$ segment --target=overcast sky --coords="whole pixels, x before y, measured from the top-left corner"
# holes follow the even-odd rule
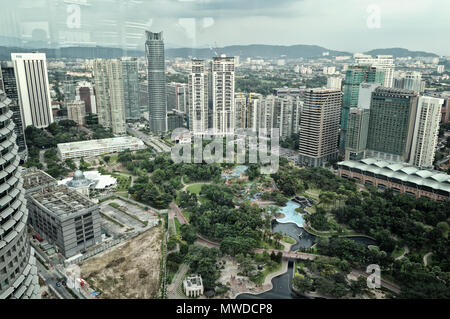
[[[15,0],[0,0],[2,7],[0,14],[0,35],[20,38],[26,40],[43,40],[66,44],[95,44],[142,48],[144,39],[143,30],[164,31],[166,46],[223,46],[237,44],[276,44],[280,45],[313,44],[336,50],[359,52],[377,48],[402,47],[412,50],[428,51],[443,55],[450,55],[450,1],[446,0]],[[80,3],[79,12],[74,3]]]

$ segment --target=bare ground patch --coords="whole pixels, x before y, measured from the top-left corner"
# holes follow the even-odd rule
[[[134,238],[122,245],[117,246],[106,252],[96,257],[90,259],[84,262],[80,266],[83,279],[87,281],[91,287],[101,291],[99,298],[110,299],[137,298],[156,298],[158,295],[160,271],[162,226],[154,227]]]

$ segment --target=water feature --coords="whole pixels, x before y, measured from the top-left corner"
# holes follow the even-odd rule
[[[244,165],[238,165],[240,166],[236,166],[231,172],[232,173],[222,173],[221,176],[222,178],[229,179],[236,178],[238,177],[245,172],[248,168],[248,166]]]
[[[237,296],[236,299],[305,299],[306,297],[300,295],[294,292],[292,288],[293,268],[294,262],[289,260],[287,272],[276,277],[272,279],[273,288],[271,290],[257,295],[245,293]]]
[[[281,207],[280,213],[284,214],[284,218],[279,218],[278,217],[277,222],[282,223],[293,223],[297,225],[298,227],[302,227],[304,221],[302,216],[300,213],[296,212],[296,209],[301,207],[299,204],[293,201],[288,201],[286,205],[287,206]]]

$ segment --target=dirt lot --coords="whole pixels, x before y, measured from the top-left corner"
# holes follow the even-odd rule
[[[81,268],[82,278],[86,280],[91,287],[101,291],[101,295],[96,298],[112,299],[133,298],[154,298],[158,296],[159,285],[161,250],[161,245],[162,227],[158,226],[148,230],[127,242],[84,262],[80,266]]]

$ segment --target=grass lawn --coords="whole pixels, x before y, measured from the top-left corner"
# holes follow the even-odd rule
[[[117,179],[117,191],[128,191],[129,188],[131,183],[131,176],[127,177],[128,176],[124,176],[117,174],[111,174],[111,176]]]
[[[188,192],[198,194],[200,193],[201,189],[204,184],[195,184],[188,186],[186,189]]]
[[[264,267],[264,269],[262,271],[262,275],[255,283],[258,285],[262,285],[264,282],[267,276],[268,275],[272,273],[276,272],[280,270],[282,266],[282,262],[278,263],[276,267],[272,268]]]
[[[391,254],[391,257],[395,259],[396,258],[400,256],[404,253],[404,247],[400,247],[396,246],[394,250]]]
[[[180,230],[181,224],[177,218],[174,218],[175,225],[176,229],[176,233],[179,234],[180,234]]]
[[[294,239],[289,236],[283,236],[283,241],[290,244],[295,244],[296,242]]]
[[[184,217],[185,217],[188,222],[190,222],[190,217],[191,213],[187,211],[183,211],[182,213]]]

